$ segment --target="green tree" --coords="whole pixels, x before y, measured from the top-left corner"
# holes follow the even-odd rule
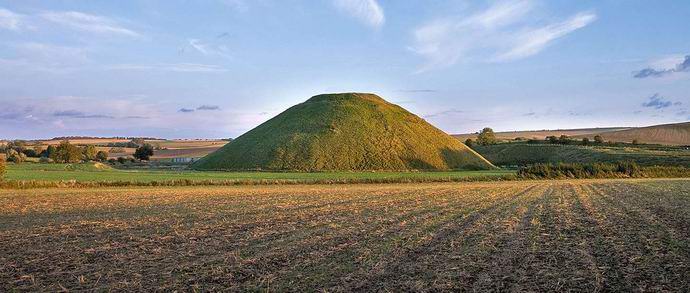
[[[569,136],[565,135],[561,135],[558,140],[559,145],[560,144],[567,145],[571,143],[572,141]]]
[[[467,146],[471,148],[474,145],[474,141],[470,138],[469,138],[463,143]]]
[[[83,147],[83,155],[84,159],[88,161],[92,161],[96,160],[97,150],[95,146],[93,145],[85,145],[87,146]]]
[[[56,147],[53,145],[49,145],[46,149],[41,152],[41,157],[49,158],[51,159],[55,159],[56,151]]]
[[[595,143],[599,144],[603,144],[604,143],[604,139],[599,135],[595,135],[594,138]]]
[[[552,144],[557,144],[559,141],[558,137],[554,136],[550,136],[546,137],[547,141]]]
[[[486,127],[479,133],[477,139],[477,143],[481,145],[492,145],[497,143],[497,140],[494,132],[492,128]]]
[[[8,162],[12,162],[16,164],[20,164],[26,160],[26,155],[11,148],[7,150],[6,154],[7,160]]]
[[[136,150],[134,154],[134,157],[140,160],[149,160],[150,157],[153,156],[154,152],[153,147],[149,144],[145,144],[136,149]]]
[[[81,161],[82,156],[82,152],[80,148],[76,146],[69,143],[69,141],[65,140],[60,143],[56,149],[55,160],[56,162],[69,163],[76,163]]]
[[[589,142],[589,138],[586,137],[582,139],[582,145],[589,145],[590,141]]]
[[[98,151],[96,155],[96,159],[101,162],[103,162],[107,161],[108,157],[108,153],[104,151]]]

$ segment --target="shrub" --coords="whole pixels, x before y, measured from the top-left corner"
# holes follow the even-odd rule
[[[585,146],[590,144],[589,138],[585,137],[586,138],[583,138],[581,142],[582,142],[582,145],[586,145]]]
[[[56,162],[69,163],[76,163],[81,161],[82,156],[82,152],[80,148],[76,146],[71,144],[67,140],[62,141],[56,149],[56,153],[54,159]]]
[[[7,160],[8,162],[12,162],[16,164],[20,164],[26,160],[26,155],[13,149],[8,149],[6,154],[7,156]]]
[[[636,139],[633,139],[632,142],[633,145],[638,145],[639,143],[640,142]]]
[[[558,137],[554,136],[549,136],[545,138],[549,143],[553,144],[557,144],[559,140],[558,141]]]
[[[604,139],[599,135],[595,135],[594,138],[595,143],[599,144],[603,144],[604,143]]]
[[[96,160],[100,161],[101,162],[105,162],[108,158],[108,153],[104,151],[98,151],[96,155]]]
[[[474,141],[470,138],[469,138],[463,143],[467,146],[471,148],[474,145]]]
[[[477,143],[481,145],[492,145],[497,143],[497,140],[494,132],[492,128],[486,127],[479,133],[477,139]]]
[[[118,157],[117,160],[117,162],[121,164],[125,164],[127,161],[128,160],[124,157]]]
[[[134,157],[140,160],[149,160],[152,155],[153,157],[154,152],[153,147],[149,144],[145,144],[138,148],[137,148],[134,154]]]
[[[517,173],[520,178],[537,179],[577,179],[600,178],[644,178],[667,177],[690,177],[690,168],[671,166],[663,166],[641,167],[636,162],[620,162],[615,164],[603,163],[586,164],[572,163],[546,164],[536,164],[520,168]]]
[[[92,161],[96,160],[97,152],[97,150],[95,146],[93,145],[85,145],[87,146],[83,147],[82,152],[83,156],[86,161]]]
[[[572,143],[572,140],[569,136],[565,135],[561,135],[558,140],[559,145],[560,144],[567,145]]]

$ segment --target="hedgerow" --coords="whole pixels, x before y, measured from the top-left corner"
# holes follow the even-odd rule
[[[579,163],[537,164],[521,167],[518,171],[518,177],[528,179],[581,179],[604,178],[657,178],[666,177],[671,178],[690,177],[690,168],[675,166],[640,166],[634,162],[620,162],[618,163],[605,163],[583,164]]]

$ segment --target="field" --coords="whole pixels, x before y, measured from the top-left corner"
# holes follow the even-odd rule
[[[499,166],[532,164],[539,163],[584,163],[633,161],[644,166],[658,165],[690,167],[690,149],[679,147],[646,145],[634,146],[589,146],[542,144],[530,144],[522,142],[515,142],[486,146],[473,146],[475,150],[494,164]]]
[[[441,181],[449,181],[460,178],[494,176],[503,176],[515,174],[515,171],[505,170],[430,172],[319,172],[313,173],[291,172],[238,172],[188,171],[136,170],[118,170],[103,164],[86,163],[82,164],[50,164],[27,163],[17,165],[9,163],[6,178],[10,180],[65,181],[70,180],[81,182],[110,181],[137,182],[144,182],[180,180],[214,181],[235,180],[255,181],[268,180],[291,180],[303,182],[334,180],[390,180],[394,181],[398,179],[425,179]]]
[[[689,291],[690,287],[690,180],[597,180],[593,181],[534,181],[478,183],[200,187],[0,190],[0,291],[24,290],[39,291],[170,291],[174,290],[327,291],[441,291]]]
[[[516,131],[496,132],[496,137],[501,140],[513,140],[517,138],[532,139],[538,139],[542,140],[549,136],[555,136],[560,137],[561,135],[574,136],[588,136],[590,139],[595,135],[608,132],[631,129],[630,128],[620,127],[611,127],[609,128],[593,128],[571,129],[548,130]],[[468,133],[466,134],[456,134],[452,135],[464,142],[466,139],[470,138],[476,141],[477,135],[476,133]]]

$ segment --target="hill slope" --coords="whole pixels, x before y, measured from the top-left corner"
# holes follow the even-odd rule
[[[685,123],[666,124],[615,131],[600,133],[600,134],[604,139],[619,142],[632,142],[633,140],[637,140],[641,143],[675,145],[690,145],[690,122],[683,122]],[[583,137],[587,135],[581,135],[577,137]]]
[[[337,170],[413,170],[484,169],[495,168],[492,164],[457,140],[431,125],[417,116],[372,94],[347,93],[320,95],[316,96],[303,103],[296,105],[239,137],[222,148],[198,161],[191,167],[202,170],[244,170],[249,169],[314,171]]]
[[[542,140],[549,136],[559,136],[563,135],[572,136],[585,136],[592,137],[597,134],[630,129],[625,127],[609,127],[607,128],[592,128],[570,129],[540,130],[512,131],[496,132],[496,137],[500,140],[514,140],[515,138],[536,139]],[[468,133],[464,134],[455,134],[451,136],[464,141],[469,138],[476,139],[478,135],[475,133]]]

